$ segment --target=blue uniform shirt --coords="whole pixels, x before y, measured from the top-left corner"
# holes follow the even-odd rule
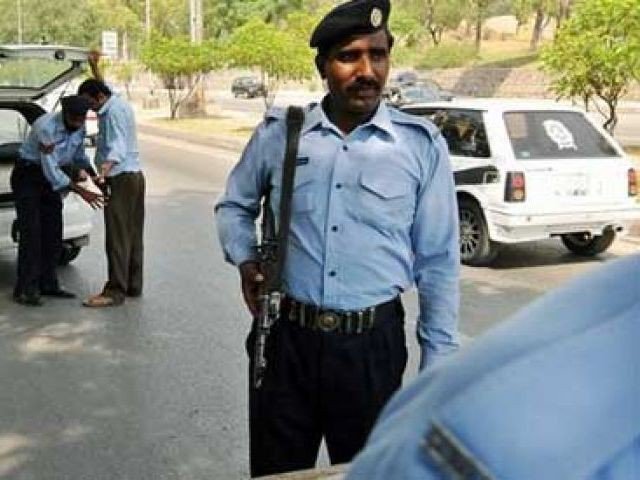
[[[640,375],[638,346],[640,342],[640,255],[633,255],[595,269],[566,287],[546,295],[476,341],[449,361],[422,375],[394,396],[383,412],[364,449],[355,459],[346,480],[433,480],[447,478],[542,480],[640,480]],[[478,474],[455,477],[449,473],[456,464]]]
[[[298,151],[288,256],[283,277],[286,293],[301,302],[338,310],[360,309],[388,301],[417,283],[420,300],[418,335],[422,348],[422,365],[436,361],[438,356],[451,352],[458,347],[459,262],[457,202],[447,147],[437,128],[424,120],[389,108],[383,102],[373,118],[346,135],[330,122],[319,105],[312,104],[306,110]],[[272,211],[278,212],[286,134],[285,110],[273,110],[255,131],[239,162],[230,174],[226,192],[216,206],[217,227],[226,259],[236,266],[255,257],[256,235],[255,221],[260,209],[260,199],[270,185]]]
[[[90,168],[91,164],[85,153],[84,146],[85,129],[83,128],[71,133],[65,128],[62,112],[51,112],[41,116],[32,124],[30,132],[20,148],[20,156],[25,162],[41,165],[45,177],[51,185],[53,190],[61,190],[69,186],[71,179],[62,171],[60,167],[73,164],[81,168]],[[40,144],[49,145],[54,144],[53,153],[47,154],[40,152]]]
[[[96,151],[96,165],[99,169],[101,164],[107,161],[115,162],[108,176],[114,176],[124,172],[139,172],[141,168],[137,141],[135,116],[131,106],[117,94],[112,94],[111,96],[98,112],[98,133]]]

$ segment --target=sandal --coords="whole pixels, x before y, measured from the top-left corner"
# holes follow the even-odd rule
[[[113,306],[119,305],[113,297],[108,296],[101,294],[92,296],[83,302],[83,306],[97,308]]]

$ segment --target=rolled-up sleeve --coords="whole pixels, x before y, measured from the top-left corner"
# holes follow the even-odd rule
[[[415,219],[412,234],[414,256],[414,273],[419,296],[420,312],[417,327],[417,334],[421,349],[421,357],[420,368],[430,367],[444,356],[458,349],[459,344],[458,333],[459,301],[460,294],[459,279],[460,272],[458,210],[455,188],[446,143],[439,134],[432,144],[428,146],[427,156],[429,160],[419,192]]]
[[[247,145],[239,161],[231,172],[227,181],[226,190],[215,206],[215,218],[219,238],[226,261],[236,266],[249,260],[255,260],[257,256],[256,246],[257,240],[255,220],[260,213],[260,201],[264,194],[267,183],[267,178],[263,147],[268,144],[263,124],[256,131]]]

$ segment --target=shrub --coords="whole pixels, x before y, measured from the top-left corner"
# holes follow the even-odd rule
[[[416,66],[420,69],[452,68],[459,67],[466,65],[476,57],[476,51],[473,45],[467,44],[447,44],[436,47],[431,47],[419,58]]]

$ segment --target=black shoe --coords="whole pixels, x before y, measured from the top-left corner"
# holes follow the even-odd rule
[[[14,301],[22,305],[29,306],[42,306],[43,302],[39,295],[35,294],[20,294],[18,295],[14,295]]]
[[[47,296],[51,297],[71,299],[76,298],[75,294],[66,290],[62,288],[58,288],[54,290],[42,290],[41,293],[43,296]]]

